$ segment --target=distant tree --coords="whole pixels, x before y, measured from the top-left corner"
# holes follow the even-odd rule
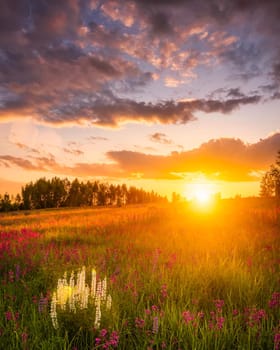
[[[0,210],[6,212],[11,210],[12,208],[12,203],[10,197],[8,193],[5,193],[3,197],[2,199],[1,197],[0,206]]]
[[[180,202],[182,198],[181,199],[181,195],[175,192],[173,192],[172,195],[172,203],[175,203],[173,204]]]
[[[260,187],[260,196],[269,198],[270,197],[274,197],[279,200],[280,198],[280,151],[278,151],[278,152],[275,164],[270,167],[269,171],[267,171],[264,175],[261,180]]]
[[[64,202],[66,201],[67,195],[67,179],[62,180],[57,177],[55,177],[51,179],[50,184],[50,188],[49,201],[48,203],[49,207],[56,208],[63,206]]]
[[[86,183],[80,182],[77,178],[70,182],[67,178],[62,180],[58,177],[54,177],[50,181],[45,178],[41,178],[34,182],[31,182],[22,187],[21,196],[19,194],[15,197],[11,196],[7,193],[3,196],[0,196],[0,211],[6,211],[23,209],[27,210],[32,209],[55,208],[71,206],[71,207],[86,206],[96,206],[115,205],[120,206],[128,204],[140,204],[152,202],[166,201],[166,198],[161,197],[153,191],[147,192],[132,186],[128,189],[125,184],[119,185],[115,185],[96,181],[92,182],[88,181]]]

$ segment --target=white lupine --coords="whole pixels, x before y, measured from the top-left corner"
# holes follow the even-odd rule
[[[101,298],[103,301],[106,300],[107,286],[107,281],[106,277],[105,277],[102,282],[101,285]]]
[[[88,306],[88,299],[90,290],[88,286],[86,285],[84,288],[83,293],[81,295],[81,309],[86,309]]]
[[[106,309],[109,310],[111,309],[112,305],[112,299],[111,295],[109,295],[107,296],[106,305]]]
[[[54,328],[57,329],[58,327],[57,314],[56,307],[57,303],[56,292],[54,292],[52,297],[50,309],[50,314],[52,322]]]
[[[95,298],[100,297],[101,297],[102,293],[102,282],[100,281],[98,281],[96,289],[96,293]]]
[[[84,265],[81,270],[77,273],[76,284],[73,270],[70,276],[69,283],[67,281],[67,273],[65,272],[62,279],[58,279],[56,292],[53,293],[51,304],[51,309],[50,313],[53,325],[56,330],[58,328],[57,311],[57,306],[59,306],[61,310],[66,310],[68,305],[70,312],[75,312],[79,309],[87,309],[90,301],[94,302],[95,308],[95,319],[94,326],[99,329],[101,321],[101,306],[105,305],[107,310],[111,310],[112,300],[111,295],[107,295],[107,281],[106,277],[102,280],[96,281],[96,273],[95,269],[92,269],[91,284],[90,288],[86,283],[86,269]]]
[[[85,266],[83,266],[81,271],[78,273],[77,277],[77,281],[78,291],[79,295],[82,295],[84,293],[85,285],[85,277],[86,273],[85,272]]]
[[[72,291],[72,292],[69,298],[69,305],[70,311],[76,312],[75,301],[75,287],[74,272],[72,271],[69,282],[69,285]]]
[[[101,306],[99,302],[96,307],[95,321],[94,324],[95,327],[98,328],[100,327],[101,319]]]
[[[91,297],[94,298],[96,293],[96,270],[94,269],[92,269],[92,273],[91,288]]]

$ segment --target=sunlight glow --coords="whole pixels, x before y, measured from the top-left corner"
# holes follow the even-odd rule
[[[204,188],[200,188],[195,192],[194,197],[197,202],[202,205],[209,203],[211,199],[212,194],[211,194],[209,190]]]
[[[184,194],[187,199],[192,203],[194,209],[199,211],[204,210],[202,211],[207,210],[207,211],[214,207],[215,200],[217,197],[218,188],[217,185],[210,182],[196,182],[194,183],[190,183],[186,185]]]

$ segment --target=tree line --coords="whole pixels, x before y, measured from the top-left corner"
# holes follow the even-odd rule
[[[279,150],[276,159],[275,164],[271,165],[269,170],[264,174],[261,180],[260,187],[260,196],[262,197],[269,198],[274,197],[278,200],[280,200],[280,152]]]
[[[70,207],[93,206],[120,206],[128,204],[139,204],[163,201],[167,201],[166,197],[162,197],[153,191],[149,192],[137,188],[133,186],[128,188],[125,184],[119,185],[104,183],[97,181],[92,182],[88,181],[85,183],[76,179],[71,182],[68,178],[62,179],[55,177],[51,179],[41,178],[34,182],[31,182],[22,187],[21,194],[18,194],[14,197],[6,193],[2,197],[0,194],[0,211],[24,210],[35,209]]]

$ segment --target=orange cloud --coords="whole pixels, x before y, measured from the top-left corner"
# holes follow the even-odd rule
[[[130,151],[111,151],[106,154],[111,159],[112,163],[78,163],[68,166],[62,164],[58,164],[53,156],[47,157],[30,157],[27,159],[5,155],[0,156],[0,164],[6,167],[15,166],[31,171],[46,171],[62,175],[81,176],[96,176],[122,178],[129,178],[133,177],[149,179],[181,179],[187,175],[199,173],[198,172],[202,173],[210,179],[229,181],[256,181],[258,171],[265,170],[274,162],[278,150],[280,150],[280,132],[273,135],[254,144],[246,144],[239,139],[221,138],[222,139],[211,140],[192,150],[183,152],[174,152],[167,156],[161,155],[153,155]],[[164,134],[157,133],[152,135],[154,139],[162,141],[166,138]]]

